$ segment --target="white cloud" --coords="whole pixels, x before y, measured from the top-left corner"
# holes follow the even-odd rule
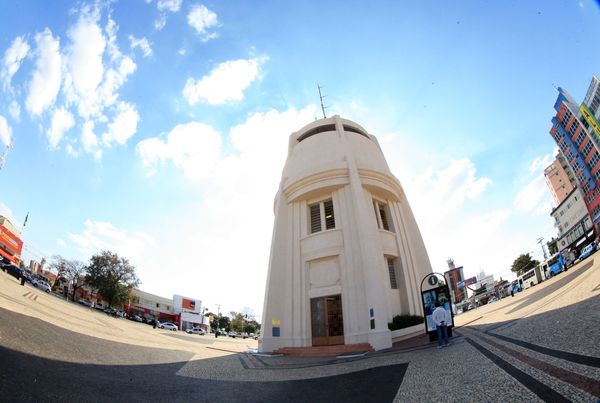
[[[71,42],[65,56],[67,69],[66,90],[70,100],[74,101],[78,106],[78,112],[81,117],[86,118],[99,113],[101,101],[98,97],[97,89],[102,81],[104,73],[104,66],[102,58],[107,44],[101,29],[98,24],[99,16],[97,12],[91,12],[83,10],[76,24],[69,29],[67,34]]]
[[[19,123],[20,119],[20,113],[21,109],[19,104],[17,101],[13,100],[9,105],[9,113],[12,118]]]
[[[129,259],[132,262],[138,262],[143,260],[148,250],[153,248],[155,242],[153,238],[146,234],[141,232],[131,232],[117,228],[109,222],[94,221],[89,219],[84,222],[84,229],[82,233],[78,234],[68,233],[69,240],[74,243],[83,255],[87,256],[91,256],[98,253],[103,250],[109,250]]]
[[[177,230],[167,230],[153,236],[163,248],[176,250],[171,259],[158,252],[149,251],[144,264],[144,289],[153,292],[168,290],[190,296],[199,295],[204,302],[210,304],[221,303],[225,312],[248,305],[260,312],[268,264],[273,218],[273,201],[287,154],[288,136],[312,120],[317,110],[314,105],[301,110],[291,109],[281,112],[275,110],[250,115],[246,121],[230,129],[232,153],[225,153],[218,145],[217,133],[210,127],[197,122],[175,127],[165,139],[155,138],[144,140],[137,145],[138,156],[147,164],[172,163],[179,159],[178,166],[189,180],[201,181],[205,196],[196,203],[169,216],[168,221],[177,223]],[[151,277],[150,273],[165,265],[178,266],[178,278],[187,278],[186,282],[163,276]],[[228,284],[227,302],[222,300],[222,290],[212,285]],[[199,158],[203,151],[208,161],[192,161],[192,158]],[[203,172],[194,176],[193,168],[198,164]],[[189,150],[190,155],[185,155],[184,150]],[[243,290],[252,289],[252,294]],[[210,277],[210,282],[202,281]]]
[[[0,77],[3,83],[3,87],[5,91],[11,88],[11,82],[12,78],[20,68],[21,62],[27,55],[29,53],[30,47],[26,40],[22,37],[16,37],[10,47],[5,51],[2,69],[0,72]]]
[[[64,240],[60,238],[56,238],[58,239],[56,241],[59,246],[64,247],[66,244]]]
[[[243,59],[228,61],[220,64],[207,75],[197,81],[189,77],[183,90],[183,94],[190,105],[194,105],[200,100],[204,101],[212,105],[218,105],[233,102],[240,102],[244,97],[244,92],[259,75],[261,65],[267,60],[266,56],[261,58]]]
[[[105,145],[109,145],[113,142],[120,144],[125,144],[129,138],[135,134],[137,129],[137,124],[139,120],[139,115],[134,105],[124,102],[120,102],[117,106],[116,115],[111,123],[107,127],[107,131],[103,136],[103,142]]]
[[[195,5],[191,7],[187,17],[188,24],[194,28],[200,36],[202,41],[204,42],[217,37],[217,33],[211,33],[207,32],[207,29],[217,26],[218,22],[217,15],[203,5]]]
[[[7,121],[1,114],[0,116],[0,140],[4,145],[8,146],[12,141],[12,130]]]
[[[29,92],[25,104],[29,113],[35,116],[40,114],[53,104],[60,88],[61,78],[61,55],[59,49],[59,40],[54,38],[50,30],[47,27],[43,32],[36,34],[35,39],[36,45],[36,49],[35,53],[37,57],[34,71],[29,86]]]
[[[184,56],[187,52],[188,51],[184,48],[180,48],[178,51],[178,54],[182,56]]]
[[[89,153],[93,153],[96,159],[100,158],[102,154],[98,147],[99,147],[99,144],[97,136],[94,132],[94,126],[95,126],[93,121],[86,121],[83,125],[82,129],[81,138],[81,142],[85,151]]]
[[[154,25],[156,30],[162,30],[166,24],[167,19],[166,15],[162,14],[155,20]]]
[[[452,211],[462,206],[467,199],[476,199],[492,181],[488,178],[477,178],[475,164],[467,158],[462,159],[451,161],[448,166],[437,171],[430,169],[415,176],[406,176],[403,186],[407,189],[409,200],[412,195],[419,195],[419,203],[411,203],[412,207],[420,214],[427,215],[433,219],[438,219],[452,213]]]
[[[545,179],[543,175],[539,174],[518,192],[514,200],[514,205],[516,209],[525,212],[533,212],[540,213],[540,208],[547,203],[549,193]],[[543,213],[549,214],[550,210],[548,210]]]
[[[215,168],[221,154],[221,138],[218,132],[211,127],[199,122],[190,122],[192,123],[178,125],[168,134],[165,142],[157,138],[152,138],[141,141],[137,146],[137,151],[142,160],[143,164],[151,168],[150,174],[154,174],[156,165],[162,162],[171,161],[176,167],[181,168],[188,179],[197,180],[207,178]]]
[[[144,37],[139,39],[132,35],[129,36],[131,50],[132,49],[135,49],[139,47],[142,51],[144,57],[149,57],[152,53],[152,49],[149,42],[148,42],[147,38]]]
[[[157,8],[159,12],[159,15],[155,21],[154,24],[156,30],[162,30],[166,24],[167,20],[167,12],[175,13],[179,11],[181,7],[182,1],[180,0],[159,0],[157,3]]]
[[[5,217],[12,223],[16,222],[12,211],[7,205],[1,202],[0,203],[0,215],[4,216]]]
[[[70,157],[78,158],[79,154],[79,152],[74,148],[72,144],[68,143],[70,144],[66,144],[65,148],[67,155],[72,156]]]
[[[159,0],[157,3],[157,9],[160,11],[169,11],[174,13],[179,11],[181,7],[182,1],[183,0]]]
[[[539,170],[543,170],[542,171],[546,168],[553,162],[554,158],[554,152],[551,153],[546,155],[542,157],[538,157],[533,160],[529,168],[529,172],[533,173]]]
[[[69,111],[62,107],[57,109],[53,113],[51,121],[51,126],[47,132],[47,137],[51,148],[56,148],[61,140],[65,132],[69,130],[74,126],[75,122],[73,116]]]

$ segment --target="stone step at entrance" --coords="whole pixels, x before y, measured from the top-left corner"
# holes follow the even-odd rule
[[[373,352],[374,350],[369,343],[359,343],[357,344],[335,345],[328,346],[308,347],[286,347],[275,350],[274,353],[275,353],[293,356],[335,356],[346,355],[356,353]]]

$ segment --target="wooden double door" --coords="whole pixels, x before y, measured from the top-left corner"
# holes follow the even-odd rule
[[[340,345],[344,343],[343,316],[341,295],[337,295],[315,298],[311,298],[311,316],[312,346]]]

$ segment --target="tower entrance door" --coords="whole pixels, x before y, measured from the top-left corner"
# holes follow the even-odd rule
[[[311,299],[311,315],[312,345],[314,346],[337,345],[344,344],[343,319],[341,294],[331,296],[321,297]]]

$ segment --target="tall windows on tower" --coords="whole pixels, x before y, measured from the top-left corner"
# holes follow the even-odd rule
[[[321,232],[323,228],[328,229],[326,230],[335,228],[335,219],[333,201],[330,199],[315,204],[309,205],[310,222],[310,233]]]
[[[389,275],[391,289],[398,289],[395,266],[393,258],[387,257],[386,259]]]
[[[374,200],[373,203],[376,217],[378,225],[378,228],[393,232],[394,230],[392,223],[391,216],[388,204],[378,201]]]

